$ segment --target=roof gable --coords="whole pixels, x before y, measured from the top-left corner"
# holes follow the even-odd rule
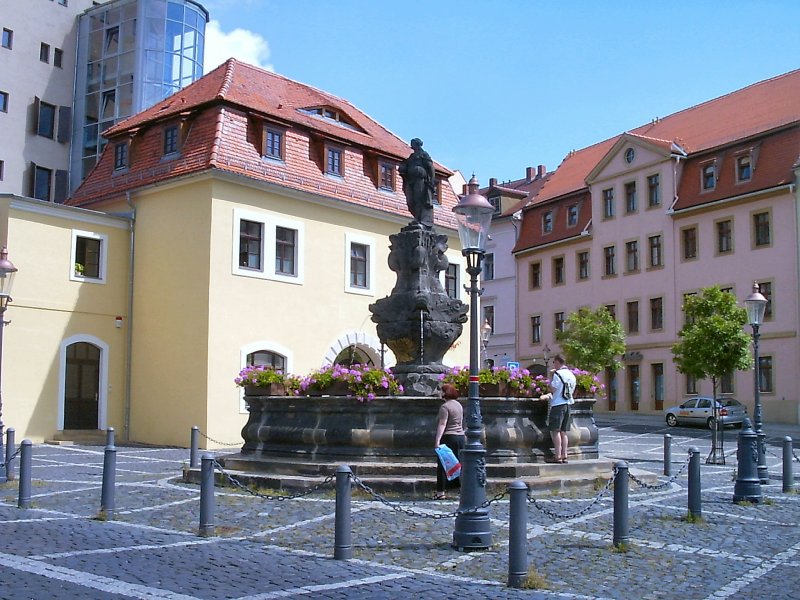
[[[598,180],[608,179],[661,161],[675,154],[685,156],[683,149],[674,142],[642,136],[626,132],[618,138],[605,155],[589,173],[584,182],[589,185]]]

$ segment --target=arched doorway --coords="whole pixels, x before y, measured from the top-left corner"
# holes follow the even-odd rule
[[[333,361],[335,365],[341,365],[350,367],[357,364],[359,365],[374,366],[374,360],[365,350],[354,344],[342,350],[341,350]]]
[[[91,343],[85,342],[77,342],[67,346],[65,356],[64,407],[64,430],[94,430],[99,429],[100,397],[101,348]]]

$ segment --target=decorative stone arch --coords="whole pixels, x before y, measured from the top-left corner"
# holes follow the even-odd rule
[[[323,359],[323,365],[328,365],[332,364],[338,355],[347,348],[354,346],[363,353],[367,354],[376,366],[380,366],[381,362],[381,342],[376,336],[360,331],[350,331],[341,336],[331,344]],[[384,347],[384,365],[388,366],[394,364],[396,360],[393,353],[388,347]]]
[[[87,343],[97,347],[100,351],[98,382],[98,429],[103,430],[107,429],[108,372],[109,345],[97,337],[86,334],[77,334],[63,340],[59,348],[59,369],[58,392],[57,425],[57,430],[62,431],[64,428],[67,368],[67,348],[76,343]]]

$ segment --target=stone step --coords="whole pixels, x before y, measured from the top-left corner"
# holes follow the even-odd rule
[[[487,495],[491,497],[506,490],[514,480],[523,480],[532,492],[551,492],[581,489],[585,490],[598,489],[606,484],[613,473],[613,460],[602,459],[577,460],[564,464],[487,465]],[[229,477],[246,486],[291,493],[312,488],[323,483],[329,474],[334,474],[339,465],[328,463],[307,464],[308,473],[280,473],[278,468],[270,470],[262,459],[259,470],[253,462],[243,464],[248,469],[240,469],[239,459],[220,459],[225,473],[215,472],[217,485],[229,487],[233,485]],[[403,463],[391,465],[384,463],[362,463],[351,468],[362,483],[379,494],[391,493],[409,497],[429,497],[434,493],[436,482],[435,466],[425,463]],[[658,483],[656,474],[631,468],[631,473],[641,480],[651,484]],[[200,470],[186,467],[183,480],[196,483],[200,483]],[[527,474],[508,475],[509,467],[518,468],[523,466],[528,470]],[[333,494],[334,486],[333,481],[329,485],[329,492]],[[393,473],[391,466],[398,468]],[[454,496],[458,493],[454,491],[450,494]]]
[[[105,445],[106,439],[106,432],[103,430],[63,430],[55,433],[51,439],[46,439],[44,444],[53,445]]]

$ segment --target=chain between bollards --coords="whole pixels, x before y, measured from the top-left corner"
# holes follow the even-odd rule
[[[32,443],[29,439],[24,439],[21,444],[20,449],[20,474],[18,494],[18,508],[27,509],[31,508],[31,487],[32,465]]]

